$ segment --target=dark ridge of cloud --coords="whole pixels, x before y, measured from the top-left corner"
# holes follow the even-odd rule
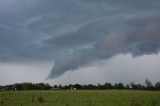
[[[159,22],[159,16],[155,15],[156,16],[146,17],[136,18],[130,19],[126,19],[126,24],[123,23],[121,28],[117,27],[107,35],[102,37],[104,39],[99,42],[97,42],[93,48],[83,49],[63,58],[62,60],[58,59],[55,61],[55,65],[52,70],[48,78],[55,78],[61,75],[67,71],[75,70],[97,59],[108,59],[115,55],[119,54],[120,53],[130,53],[134,56],[140,56],[146,54],[150,55],[148,54],[158,53],[160,49],[160,28],[160,24],[156,22]],[[136,24],[131,24],[133,23],[138,23]]]

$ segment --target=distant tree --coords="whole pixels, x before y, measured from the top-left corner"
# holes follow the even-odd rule
[[[37,85],[38,89],[43,90],[49,90],[47,89],[53,88],[47,83],[37,83]]]
[[[70,89],[69,85],[66,85],[62,88],[65,89]]]
[[[97,86],[90,84],[89,85],[85,85],[85,88],[88,89],[97,89]]]
[[[136,88],[141,90],[146,88],[145,87],[145,86],[140,84],[136,84]]]
[[[124,87],[123,83],[115,83],[114,88],[117,89],[124,89]]]
[[[20,83],[16,83],[15,86],[16,89],[19,90],[23,90],[22,84]]]
[[[32,83],[30,83],[24,82],[26,83],[22,83],[22,89],[25,90],[32,90]]]
[[[58,86],[56,85],[54,85],[53,88],[58,88]]]
[[[128,89],[131,87],[127,84],[125,88]]]
[[[97,89],[105,89],[104,86],[105,85],[98,84],[97,87]]]
[[[110,83],[105,83],[104,86],[105,89],[112,89],[112,84]]]
[[[62,89],[64,87],[60,84],[59,83],[58,88]]]
[[[145,83],[147,89],[152,89],[153,87],[153,86],[150,80],[148,78],[147,80],[146,78]]]
[[[160,90],[160,82],[157,82],[155,85],[155,89],[156,89]]]
[[[145,86],[141,84],[136,84],[132,81],[130,84],[131,88],[134,89],[141,89],[139,90],[145,89]]]
[[[118,83],[119,89],[124,89],[124,87],[123,83],[119,83],[119,85]]]
[[[83,88],[82,85],[78,84],[75,84],[73,87],[77,89],[82,89]]]
[[[137,89],[137,86],[133,80],[130,84],[131,88],[133,89]]]

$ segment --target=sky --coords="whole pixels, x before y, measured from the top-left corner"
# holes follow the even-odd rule
[[[72,84],[76,83],[83,84],[95,84],[109,82],[116,83],[120,82],[127,83],[134,81],[138,83],[143,83],[147,77],[149,79],[154,83],[160,80],[160,64],[160,13],[159,15],[160,7],[160,1],[158,0],[150,1],[152,0],[133,0],[135,1],[123,0],[119,1],[115,0],[0,0],[0,85],[10,84],[20,82],[46,82],[52,85],[57,84]]]

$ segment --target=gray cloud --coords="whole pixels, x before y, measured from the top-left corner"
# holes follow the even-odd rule
[[[60,61],[62,62],[56,61],[55,62],[55,66],[52,71],[50,75],[51,79],[52,77],[60,75],[69,70],[75,70],[80,67],[88,63],[97,59],[108,59],[115,55],[119,54],[120,53],[130,53],[134,56],[138,56],[146,54],[158,53],[158,52],[160,49],[160,45],[159,40],[160,42],[160,38],[159,33],[160,35],[159,23],[156,23],[160,20],[155,20],[154,17],[155,19],[154,15],[152,18],[150,17],[147,19],[145,19],[149,21],[144,21],[143,18],[139,18],[135,20],[136,19],[131,20],[127,20],[126,25],[124,24],[120,24],[124,26],[123,27],[119,29],[115,27],[114,31],[111,31],[108,35],[104,36],[103,40],[101,40],[94,45],[92,49],[88,48],[87,50],[86,48],[81,50],[81,52],[74,52],[76,53],[69,55],[72,57],[66,56],[70,58],[64,58]],[[139,21],[142,23],[133,24],[129,24],[133,21],[135,22]],[[89,50],[89,52],[85,52],[88,50]],[[76,56],[78,54],[81,56]],[[68,61],[66,61],[62,60],[64,59]],[[152,20],[151,22],[148,20]],[[146,18],[148,17],[143,17]],[[138,29],[137,27],[138,25]],[[58,71],[58,75],[57,73]]]
[[[140,56],[146,54],[150,54],[159,52],[160,42],[159,44],[160,39],[159,32],[160,25],[159,23],[160,19],[159,10],[160,12],[159,1],[140,0],[129,1],[125,0],[121,1],[109,0],[99,0],[101,1],[93,0],[44,0],[25,0],[21,1],[17,0],[0,0],[0,62],[14,62],[37,61],[51,61],[55,60],[55,65],[48,78],[58,77],[59,76],[70,70],[77,70],[78,68],[87,66],[90,62],[95,61],[101,59],[108,59],[117,54],[122,53],[130,53],[134,56]]]
[[[134,56],[140,56],[146,54],[158,53],[160,49],[160,45],[159,40],[160,40],[159,31],[159,21],[159,16],[156,14],[152,14],[152,17],[149,13],[144,16],[142,15],[130,17],[123,17],[122,20],[118,20],[121,22],[114,23],[111,25],[114,25],[114,29],[109,30],[111,31],[106,31],[106,35],[104,35],[100,33],[99,34],[103,35],[101,40],[97,40],[95,44],[92,48],[85,49],[79,50],[82,52],[75,52],[72,54],[62,58],[61,62],[57,61],[55,61],[55,65],[52,70],[50,74],[49,78],[53,78],[62,74],[67,71],[74,70],[75,70],[85,65],[98,59],[108,59],[115,55],[119,54],[120,53],[130,53]],[[77,54],[81,56],[76,56]],[[72,40],[76,40],[75,38]],[[67,60],[67,62],[65,61],[63,60]],[[89,52],[85,52],[88,51],[89,49]],[[81,35],[82,34],[78,35],[81,36]],[[100,35],[99,38],[101,38]],[[99,32],[101,31],[96,31]]]

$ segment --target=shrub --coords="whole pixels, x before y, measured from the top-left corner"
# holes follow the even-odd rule
[[[2,106],[4,104],[4,100],[1,100],[0,103]]]
[[[40,95],[37,99],[39,103],[41,103],[45,102],[43,97],[41,96]]]

